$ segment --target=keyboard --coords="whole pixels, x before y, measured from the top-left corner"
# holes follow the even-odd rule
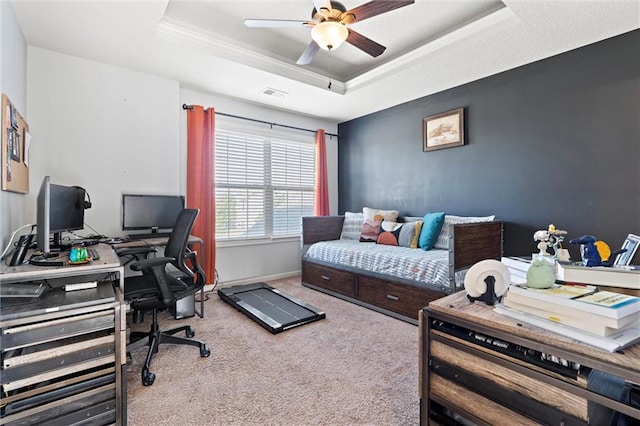
[[[2,283],[0,286],[0,307],[7,307],[31,303],[37,300],[44,291],[48,288],[46,284],[39,282],[28,282],[26,283]]]
[[[97,250],[93,247],[86,247],[87,253],[88,256],[92,258],[92,260],[99,260],[100,258],[100,256]]]
[[[128,234],[127,237],[132,240],[141,239],[163,238],[167,238],[172,234],[169,232],[158,232],[156,233],[134,234]]]

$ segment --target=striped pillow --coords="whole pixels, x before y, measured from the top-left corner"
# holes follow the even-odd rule
[[[345,212],[344,216],[345,216],[344,220],[341,234],[340,239],[345,240],[359,240],[364,219],[363,213]]]

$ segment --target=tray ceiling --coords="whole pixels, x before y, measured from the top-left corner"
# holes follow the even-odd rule
[[[309,28],[249,28],[244,25],[244,18],[310,20],[313,3],[309,0],[281,2],[267,1],[49,1],[12,1],[18,22],[29,45],[178,80],[183,87],[209,92],[267,106],[339,122],[345,121],[630,31],[640,27],[640,4],[637,0],[617,1],[540,1],[496,0],[423,1],[353,24],[353,29],[388,48],[380,57],[373,58],[347,43],[332,52],[320,51],[308,66],[296,65],[296,61],[311,40]],[[366,2],[342,0],[348,10]]]

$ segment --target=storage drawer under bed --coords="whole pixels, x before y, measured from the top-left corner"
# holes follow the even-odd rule
[[[362,301],[412,318],[418,318],[418,311],[425,307],[431,301],[441,296],[440,294],[420,288],[391,282],[376,278],[364,276],[358,276],[357,283],[357,298]]]
[[[307,262],[303,262],[302,267],[302,281],[338,293],[351,297],[356,297],[355,286],[355,275],[349,272],[338,270]]]

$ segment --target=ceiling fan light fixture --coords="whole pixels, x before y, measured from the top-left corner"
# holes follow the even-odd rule
[[[311,31],[311,37],[323,50],[333,50],[338,48],[347,38],[349,34],[347,27],[339,22],[331,21],[325,21],[314,26]]]

